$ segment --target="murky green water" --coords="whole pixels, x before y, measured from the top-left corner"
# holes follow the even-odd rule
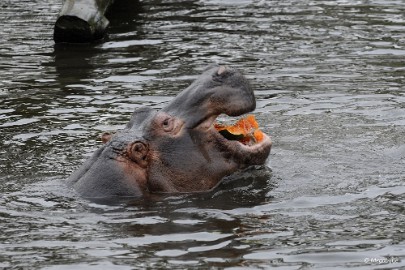
[[[118,3],[110,16],[111,25],[108,38],[99,44],[54,46],[52,39],[53,24],[61,7],[60,1],[40,0],[3,0],[0,4],[0,133],[0,269],[182,269],[186,268],[277,269],[397,269],[405,267],[405,7],[404,1],[362,0],[311,1],[307,0],[265,1],[244,0],[236,1],[143,1],[139,4]],[[135,108],[142,106],[161,107],[196,77],[206,65],[213,62],[229,64],[243,70],[253,83],[258,100],[257,117],[264,130],[273,136],[274,145],[267,165],[272,169],[272,176],[258,177],[253,172],[246,174],[238,186],[226,185],[220,190],[206,195],[175,196],[142,203],[105,205],[88,202],[78,197],[64,185],[64,181],[100,144],[98,137],[102,132],[122,128]]]

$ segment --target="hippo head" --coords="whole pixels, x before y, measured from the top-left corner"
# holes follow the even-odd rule
[[[96,197],[127,196],[136,197],[144,195],[149,192],[165,193],[206,191],[211,189],[217,185],[223,177],[250,165],[264,164],[270,152],[271,142],[270,138],[265,134],[263,139],[252,145],[246,145],[236,140],[229,140],[220,134],[214,126],[214,122],[219,115],[238,116],[254,110],[256,105],[254,94],[247,81],[241,73],[231,68],[223,66],[215,66],[209,68],[186,89],[177,96],[165,107],[158,111],[148,108],[140,108],[135,111],[125,129],[119,131],[110,138],[106,136],[104,145],[94,153],[80,169],[71,175],[69,181],[78,192],[86,197]]]

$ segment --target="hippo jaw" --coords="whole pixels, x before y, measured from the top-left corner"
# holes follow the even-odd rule
[[[215,120],[221,113],[230,116],[238,116],[253,111],[256,105],[253,91],[243,75],[239,72],[230,68],[221,66],[216,66],[207,70],[192,84],[175,98],[157,114],[171,124],[172,133],[158,136],[151,136],[149,141],[151,152],[148,169],[148,187],[151,192],[185,192],[206,191],[211,189],[217,185],[223,177],[250,165],[259,165],[264,164],[270,152],[271,146],[271,139],[265,134],[260,142],[250,145],[245,145],[238,141],[231,141],[222,136],[214,127]],[[157,128],[151,128],[150,134],[156,133]]]
[[[212,189],[220,182],[222,178],[240,169],[253,165],[260,165],[265,163],[270,152],[272,143],[270,138],[264,134],[262,140],[252,145],[247,145],[235,140],[228,140],[216,130],[213,123],[216,117],[210,117],[198,125],[194,128],[187,128],[185,123],[182,124],[178,132],[174,133],[169,136],[149,141],[150,149],[150,154],[148,157],[148,188],[151,192],[164,193],[191,192],[207,191]]]

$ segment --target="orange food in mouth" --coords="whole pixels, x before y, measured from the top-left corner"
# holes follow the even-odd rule
[[[226,139],[231,140],[236,140],[246,145],[252,145],[262,141],[264,137],[264,133],[259,129],[259,126],[254,116],[255,115],[247,115],[246,117],[239,120],[233,125],[224,125],[219,123],[215,123],[214,126]]]

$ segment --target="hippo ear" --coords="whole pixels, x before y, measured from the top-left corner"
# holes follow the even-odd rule
[[[148,163],[147,160],[147,155],[149,151],[149,149],[148,145],[140,141],[137,141],[131,144],[130,144],[127,150],[127,153],[131,160],[135,162],[142,167],[146,167]]]
[[[153,109],[148,107],[140,107],[142,108],[137,108],[133,113],[130,120],[126,126],[128,129],[136,128],[139,126],[147,119],[152,115],[153,115],[157,112]]]
[[[112,134],[108,132],[104,132],[101,136],[102,143],[105,144],[111,140],[112,136]]]

